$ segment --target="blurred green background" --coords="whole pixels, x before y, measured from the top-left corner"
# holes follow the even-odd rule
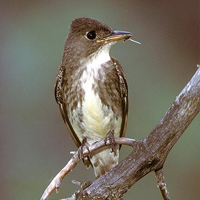
[[[130,105],[127,137],[139,139],[143,138],[152,130],[185,85],[196,71],[196,65],[200,63],[200,2],[195,0],[191,1],[181,0],[168,1],[126,0],[120,1],[110,0],[66,1],[62,0],[52,1],[48,0],[42,1],[14,1],[9,0],[0,2],[0,84],[0,157],[1,161],[0,174],[0,200],[26,200],[39,199],[47,186],[52,179],[71,157],[69,152],[77,149],[67,131],[54,98],[54,85],[58,67],[61,61],[64,42],[69,30],[69,25],[73,19],[84,16],[98,19],[115,29],[130,31],[134,34],[133,39],[140,41],[143,45],[138,45],[131,42],[118,42],[111,50],[111,55],[119,60],[123,67],[128,81]],[[200,114],[194,120],[190,126],[171,151],[165,164],[165,176],[172,199],[190,200],[200,200],[200,144]],[[162,199],[161,195],[156,183],[155,173],[150,173],[133,186],[123,199],[150,200],[158,200]],[[72,179],[85,181],[94,179],[93,169],[86,170],[81,162],[63,181],[59,195],[53,194],[49,199],[54,200],[70,196],[78,187],[71,183]],[[125,158],[131,150],[129,147],[123,147],[121,153],[121,159]]]

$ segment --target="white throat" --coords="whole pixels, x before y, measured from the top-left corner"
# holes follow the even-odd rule
[[[108,43],[108,44],[99,49],[99,50],[88,57],[88,58],[81,60],[81,63],[85,63],[85,66],[86,64],[88,70],[93,69],[97,70],[101,65],[111,60],[109,53],[110,49],[113,44],[114,43]]]

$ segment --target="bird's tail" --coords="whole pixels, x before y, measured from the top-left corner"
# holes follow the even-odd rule
[[[113,148],[115,148],[114,151],[116,152],[111,152],[112,150],[109,146],[104,148],[103,150],[95,151],[95,154],[92,155],[90,159],[91,162],[94,169],[95,174],[96,178],[101,177],[99,176],[103,175],[118,164],[119,156],[119,147],[118,145]]]

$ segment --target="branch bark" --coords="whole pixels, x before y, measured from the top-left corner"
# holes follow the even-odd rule
[[[156,176],[157,180],[158,186],[160,189],[162,195],[164,199],[165,200],[170,200],[169,192],[168,192],[164,177],[163,168],[160,169],[155,171]]]
[[[107,173],[95,181],[88,187],[84,191],[79,191],[78,196],[76,193],[76,199],[120,199],[128,190],[132,185],[140,179],[147,174],[152,171],[157,171],[162,168],[167,156],[172,148],[186,129],[190,124],[194,118],[200,111],[200,68],[199,65],[196,72],[190,81],[176,98],[174,102],[150,134],[143,139],[139,141],[135,142],[133,151],[130,155]]]

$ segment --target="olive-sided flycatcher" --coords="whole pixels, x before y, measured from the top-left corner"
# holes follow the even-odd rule
[[[75,143],[78,147],[82,145],[83,141],[85,145],[90,145],[98,141],[103,140],[111,133],[113,133],[115,137],[123,137],[125,134],[127,122],[128,108],[128,91],[126,79],[122,68],[118,61],[114,58],[110,57],[109,52],[110,48],[116,41],[128,39],[133,35],[129,32],[112,30],[109,26],[97,20],[83,17],[75,19],[70,26],[70,31],[66,40],[61,64],[58,71],[55,88],[55,97],[60,109],[62,117]],[[93,166],[96,178],[104,174],[118,164],[120,146],[118,145],[114,147],[115,153],[111,151],[111,147],[107,146],[97,151],[88,157],[82,159],[87,167],[91,164]]]

